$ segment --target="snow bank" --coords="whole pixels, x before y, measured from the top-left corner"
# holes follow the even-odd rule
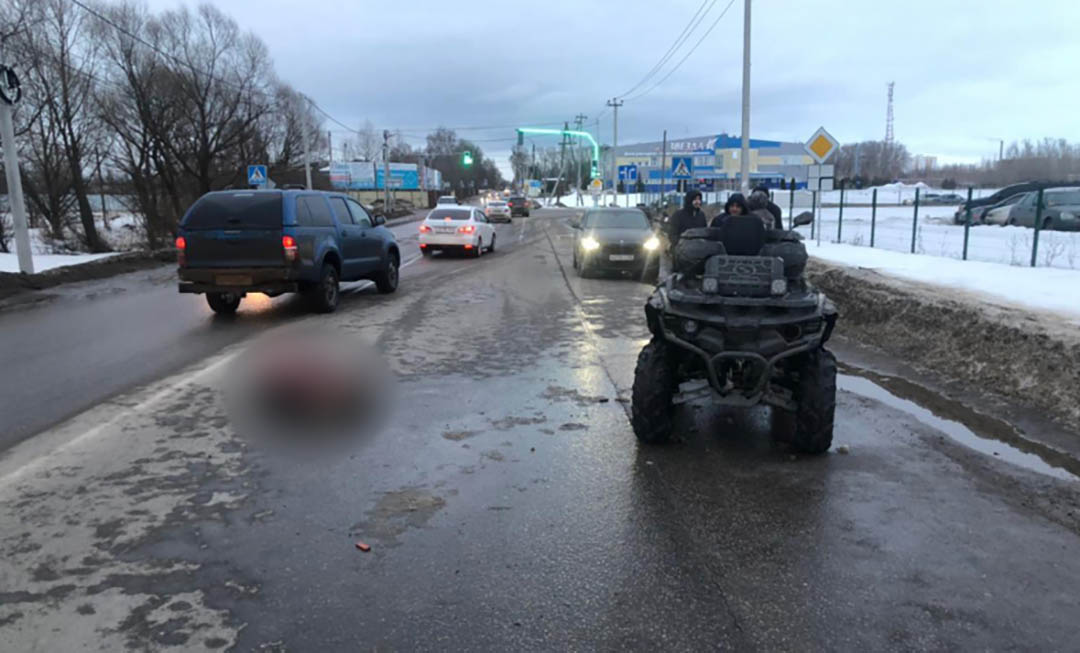
[[[1080,324],[1080,302],[1077,298],[1080,285],[1080,270],[1039,267],[1020,267],[996,263],[960,260],[824,242],[820,245],[807,240],[806,245],[811,256],[827,261],[853,267],[871,270],[900,278],[964,291],[981,300],[1005,306],[1053,312],[1065,319]]]
[[[54,254],[33,254],[33,267],[35,273],[62,267],[81,264],[115,255],[111,253],[103,254],[76,254],[72,255]],[[16,273],[20,271],[16,253],[0,253],[0,272]]]
[[[1075,314],[1071,320],[1063,318],[1063,312],[1045,313],[1033,312],[1026,307],[1043,305],[1044,301],[1034,297],[1019,297],[1020,280],[997,294],[1009,301],[986,301],[986,297],[969,293],[966,282],[946,269],[933,278],[934,286],[901,278],[904,272],[924,280],[931,274],[916,267],[908,254],[906,269],[901,269],[903,261],[864,261],[868,267],[848,267],[812,258],[808,270],[809,279],[836,303],[840,314],[836,333],[877,349],[897,359],[965,385],[998,400],[1025,405],[1050,415],[1072,430],[1080,430],[1080,406],[1076,401],[1076,388],[1080,386],[1080,335]],[[1029,295],[1051,296],[1033,287],[1047,281],[1040,273],[1059,273],[1055,270],[1032,270],[1038,276],[1028,277]],[[853,261],[844,250],[861,249],[834,245],[842,250],[814,251]],[[1000,265],[998,273],[1016,274],[1018,269]],[[983,268],[962,267],[973,274]],[[1051,303],[1058,305],[1057,297],[1050,297]],[[1024,304],[1022,309],[1010,304]]]

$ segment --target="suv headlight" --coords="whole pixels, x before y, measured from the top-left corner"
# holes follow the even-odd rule
[[[594,238],[590,236],[585,236],[581,241],[582,246],[584,250],[588,251],[592,251],[597,249],[600,247],[600,243]]]
[[[786,279],[774,279],[771,283],[771,293],[774,295],[784,295],[787,291],[787,283]]]
[[[659,248],[660,244],[659,239],[655,236],[653,236],[644,242],[643,246],[645,250],[649,251],[653,251]]]

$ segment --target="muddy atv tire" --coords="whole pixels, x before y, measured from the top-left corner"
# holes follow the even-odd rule
[[[799,373],[800,377],[796,390],[797,411],[795,417],[796,426],[792,443],[797,450],[809,454],[821,454],[827,452],[832,445],[836,397],[836,383],[837,367],[835,355],[823,348],[806,354]]]
[[[672,399],[677,388],[673,363],[671,359],[670,346],[664,341],[654,337],[641,351],[636,365],[632,392],[631,423],[636,436],[641,443],[648,444],[659,444],[669,440],[672,428],[672,417],[674,409]]]

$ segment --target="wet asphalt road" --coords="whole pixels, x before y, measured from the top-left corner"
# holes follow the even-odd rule
[[[80,283],[48,290],[50,300],[24,308],[0,312],[0,368],[5,372],[0,379],[0,451],[119,392],[159,378],[263,330],[306,316],[308,312],[300,298],[288,294],[271,300],[263,295],[252,295],[241,304],[239,320],[215,318],[201,295],[181,295],[177,292],[175,266],[166,265],[156,269],[124,275],[111,280]],[[404,264],[420,257],[416,239],[417,223],[407,223],[390,228],[401,242]],[[343,308],[349,308],[370,282],[343,284]]]
[[[560,213],[541,211],[500,231],[499,251],[480,260],[424,259],[406,269],[398,296],[361,291],[338,314],[314,319],[377,345],[397,374],[396,417],[387,429],[335,451],[285,457],[233,434],[220,400],[229,351],[115,399],[15,448],[0,463],[0,521],[7,526],[0,540],[0,650],[71,650],[84,641],[105,650],[158,648],[262,650],[1074,650],[1078,639],[1080,492],[1069,473],[1052,476],[967,448],[902,404],[847,380],[838,396],[836,443],[850,446],[850,455],[794,456],[774,439],[786,420],[763,410],[728,414],[698,403],[680,413],[684,443],[656,448],[637,447],[625,413],[636,355],[647,337],[641,309],[650,287],[630,279],[578,279],[569,265],[570,234]],[[251,316],[251,333],[294,319]],[[842,363],[860,357],[841,350]]]

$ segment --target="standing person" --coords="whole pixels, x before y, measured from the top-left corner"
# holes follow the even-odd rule
[[[783,229],[782,211],[779,206],[772,202],[769,196],[768,188],[762,185],[760,185],[753,190],[750,200],[754,200],[756,197],[764,199],[763,205],[773,217],[773,223],[772,228],[779,229]]]
[[[708,226],[715,227],[721,227],[729,216],[747,215],[751,212],[744,196],[740,193],[734,193],[729,197],[724,206],[724,210],[722,214],[714,217],[712,223]]]
[[[701,208],[702,198],[702,192],[695,190],[690,190],[685,196],[683,208],[676,212],[669,221],[668,234],[670,245],[672,249],[676,246],[682,233],[688,229],[706,227],[706,217]]]

